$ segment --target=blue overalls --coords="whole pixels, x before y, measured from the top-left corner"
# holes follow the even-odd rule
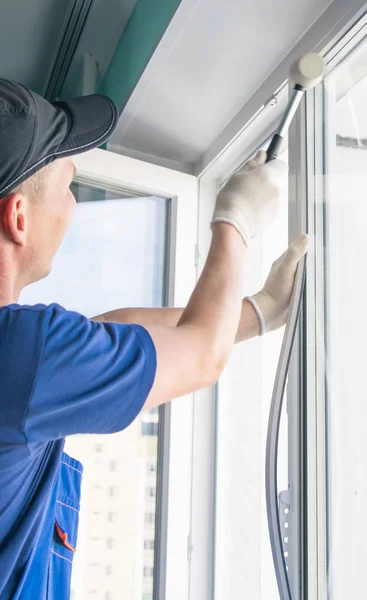
[[[76,548],[79,516],[81,486],[83,467],[80,462],[63,452],[61,462],[59,474],[55,481],[49,505],[45,511],[39,539],[35,541],[32,553],[29,559],[15,594],[12,600],[68,600],[70,596],[70,586],[73,556]],[[48,567],[46,571],[45,567],[46,563]]]

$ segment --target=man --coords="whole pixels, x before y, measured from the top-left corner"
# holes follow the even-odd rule
[[[275,263],[264,289],[251,299],[241,300],[242,275],[247,246],[253,236],[263,232],[275,216],[279,199],[279,182],[287,176],[285,166],[276,160],[264,166],[265,154],[261,153],[230,180],[219,194],[212,224],[212,243],[204,271],[185,309],[120,309],[91,320],[57,305],[25,307],[16,303],[23,287],[46,276],[73,215],[75,200],[69,188],[76,171],[70,157],[105,143],[117,125],[118,111],[108,98],[97,95],[51,104],[19,84],[0,80],[0,505],[0,599],[69,599],[71,567],[76,544],[82,465],[63,452],[65,436],[78,433],[110,433],[122,430],[132,422],[143,408],[156,406],[215,382],[226,364],[232,344],[284,325],[298,262],[307,250],[307,237],[302,237]]]

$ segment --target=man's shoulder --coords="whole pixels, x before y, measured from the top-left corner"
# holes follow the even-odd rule
[[[76,312],[68,310],[62,306],[56,303],[48,304],[48,305],[39,303],[34,305],[11,304],[9,305],[0,307],[0,326],[15,325],[21,323],[39,323],[43,322],[49,324],[55,322],[53,321],[82,319],[87,320],[85,316]]]
[[[40,313],[66,312],[66,309],[57,303],[53,303],[48,305],[39,303],[34,305],[24,305],[16,303],[0,307],[0,315],[3,313],[8,313],[17,315],[26,314],[24,315],[35,313],[39,314]]]
[[[70,320],[70,313],[64,308],[58,304],[54,303],[49,305],[43,304],[28,305],[16,304],[12,304],[0,307],[0,342],[13,345],[17,343],[23,345],[26,340],[28,344],[31,344],[32,339],[42,344],[45,337],[53,326],[58,327],[63,320]]]

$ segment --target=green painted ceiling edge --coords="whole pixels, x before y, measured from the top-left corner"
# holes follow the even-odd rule
[[[136,4],[119,42],[104,79],[99,89],[99,93],[107,95],[113,100],[121,111],[126,104],[152,56],[162,37],[182,0],[137,0]]]

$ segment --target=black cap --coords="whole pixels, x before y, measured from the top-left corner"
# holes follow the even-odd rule
[[[0,78],[0,199],[37,171],[56,159],[81,153],[100,146],[108,140],[118,123],[119,113],[117,108],[110,98],[102,95],[89,95],[66,101],[49,102],[19,83]]]

